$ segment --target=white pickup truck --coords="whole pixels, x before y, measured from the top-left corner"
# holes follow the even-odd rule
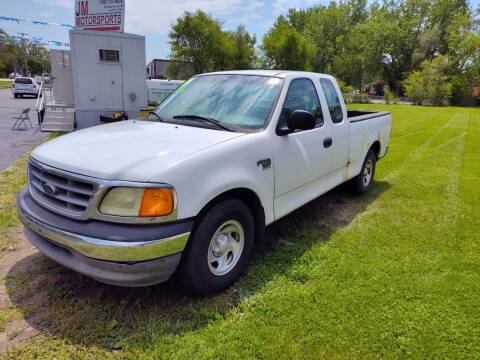
[[[60,264],[105,283],[127,286],[144,286],[165,281],[173,275],[191,291],[201,294],[211,294],[222,290],[234,282],[246,267],[255,244],[263,243],[265,227],[347,180],[355,193],[363,193],[371,187],[377,161],[386,154],[391,128],[391,115],[387,112],[347,111],[339,87],[333,77],[316,73],[283,71],[231,71],[198,75],[187,81],[157,107],[148,119],[123,121],[82,130],[45,143],[33,151],[28,167],[28,186],[18,194],[17,207],[28,238],[40,251]]]

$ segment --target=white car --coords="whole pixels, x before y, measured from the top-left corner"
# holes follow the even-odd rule
[[[29,164],[29,184],[18,194],[17,207],[28,238],[41,252],[61,264],[105,283],[127,286],[144,286],[165,281],[176,271],[182,284],[197,294],[210,294],[220,291],[234,282],[246,267],[256,243],[263,243],[265,227],[338,185],[348,181],[356,194],[366,193],[372,185],[377,161],[386,154],[391,130],[391,115],[386,112],[347,111],[339,87],[333,77],[316,73],[283,71],[232,71],[197,75],[183,84],[159,106],[147,121],[132,120],[94,127],[65,135],[40,146],[33,151]]]
[[[17,77],[14,81],[12,88],[12,93],[15,98],[22,97],[25,95],[30,95],[36,98],[38,97],[39,90],[39,86],[34,78],[26,77]]]

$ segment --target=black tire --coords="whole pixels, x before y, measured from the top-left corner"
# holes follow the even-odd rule
[[[19,94],[19,97],[22,98],[23,98],[23,94]]]
[[[230,286],[241,275],[247,264],[250,258],[254,242],[255,227],[253,217],[249,208],[243,201],[236,199],[226,199],[213,206],[199,221],[196,225],[186,249],[182,255],[181,262],[177,274],[178,279],[186,290],[199,295],[209,295],[217,293]],[[212,249],[210,247],[213,235],[219,230],[222,225],[229,221],[238,222],[243,228],[244,239],[243,242],[243,248],[239,253],[238,259],[229,272],[222,275],[215,275],[210,268],[209,254]]]
[[[367,192],[371,188],[373,181],[375,173],[377,157],[373,150],[370,149],[367,154],[363,163],[360,174],[350,180],[349,187],[351,192],[356,195],[360,195]]]
[[[14,96],[14,98],[18,98],[18,94],[15,93]]]

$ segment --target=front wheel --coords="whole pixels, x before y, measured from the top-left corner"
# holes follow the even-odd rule
[[[230,286],[241,274],[245,268],[250,258],[254,241],[254,222],[252,214],[248,207],[243,201],[236,199],[227,199],[213,206],[200,220],[193,233],[186,250],[183,254],[178,273],[179,278],[183,286],[188,290],[200,295],[208,295],[216,293]]]
[[[350,188],[351,192],[357,195],[363,194],[369,190],[372,185],[376,167],[376,162],[377,158],[375,153],[370,149],[367,154],[362,167],[360,174],[350,180]]]

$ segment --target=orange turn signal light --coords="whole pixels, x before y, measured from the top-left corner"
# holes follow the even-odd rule
[[[153,217],[169,215],[173,211],[174,203],[174,199],[172,191],[168,189],[162,189],[148,188],[144,190],[142,200],[139,211],[139,217]]]

